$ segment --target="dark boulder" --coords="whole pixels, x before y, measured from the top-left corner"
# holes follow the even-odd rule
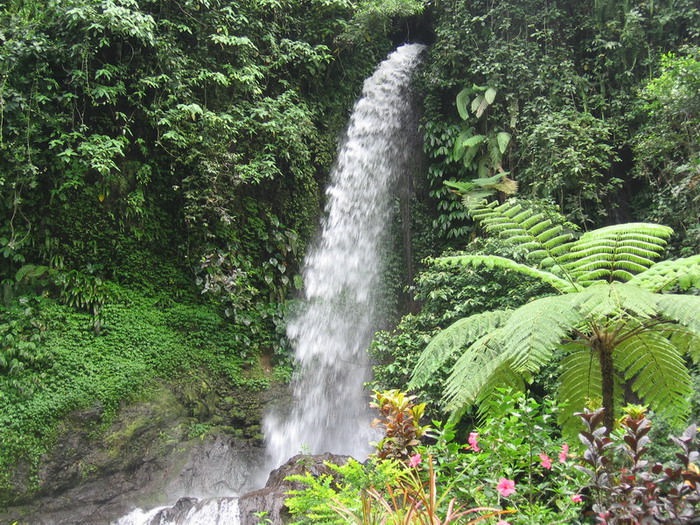
[[[239,503],[241,525],[257,525],[261,520],[256,514],[263,512],[266,522],[275,525],[282,525],[290,522],[291,516],[285,504],[289,490],[298,490],[306,487],[301,483],[287,480],[288,476],[310,473],[314,476],[328,475],[335,476],[335,472],[325,464],[328,463],[343,465],[348,461],[349,456],[342,456],[327,453],[319,455],[296,455],[278,468],[272,471],[264,488],[246,494],[240,498]]]

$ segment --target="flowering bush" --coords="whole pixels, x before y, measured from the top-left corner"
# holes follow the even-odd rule
[[[491,401],[498,410],[496,417],[485,420],[482,425],[468,433],[460,443],[453,425],[438,426],[435,444],[420,445],[415,434],[423,434],[428,427],[421,427],[413,411],[413,397],[390,391],[376,396],[374,404],[385,418],[379,422],[391,439],[380,441],[377,448],[393,458],[384,459],[378,452],[363,469],[355,461],[337,471],[343,478],[335,485],[329,480],[297,479],[310,487],[305,491],[300,491],[288,502],[297,523],[418,523],[465,523],[470,520],[503,525],[576,524],[586,501],[579,491],[584,474],[576,469],[568,444],[559,439],[556,424],[556,407],[550,402],[539,403],[518,393],[501,392]]]
[[[584,477],[575,467],[576,459],[571,453],[569,445],[561,437],[556,422],[557,407],[550,400],[539,403],[521,393],[511,393],[502,389],[491,401],[494,417],[490,417],[467,435],[467,445],[459,444],[454,426],[448,424],[439,429],[437,443],[415,449],[421,454],[434,456],[436,463],[435,469],[441,485],[454,487],[459,500],[469,505],[494,507],[516,510],[507,520],[511,525],[525,524],[564,523],[573,525],[579,522],[586,499],[578,492]]]

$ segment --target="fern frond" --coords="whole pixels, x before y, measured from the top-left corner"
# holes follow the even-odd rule
[[[507,310],[496,310],[473,315],[459,320],[437,334],[429,343],[419,357],[408,385],[409,390],[421,387],[430,380],[436,371],[452,356],[485,335],[495,330],[508,319],[512,312]]]
[[[700,334],[696,334],[684,330],[674,329],[668,336],[670,341],[678,350],[680,354],[689,356],[696,364],[700,363]]]
[[[531,382],[532,378],[514,371],[510,366],[509,361],[504,361],[493,373],[489,375],[480,392],[476,400],[477,408],[477,416],[481,419],[487,417],[489,410],[493,406],[491,398],[497,391],[497,389],[509,389],[513,392],[524,392],[526,387],[526,382]]]
[[[645,271],[652,266],[664,248],[673,230],[666,226],[649,223],[628,223],[601,228],[585,233],[582,237],[566,246],[566,252],[557,256],[557,262],[581,284],[588,286],[596,282],[628,281],[638,274]]]
[[[485,335],[473,343],[460,357],[455,363],[445,385],[443,392],[443,402],[447,410],[453,412],[473,403],[484,393],[484,387],[491,382],[505,363],[501,349],[493,343],[500,329],[492,333]]]
[[[658,312],[666,318],[677,321],[688,330],[695,334],[700,335],[700,296],[696,296],[675,294],[655,294],[656,301]]]
[[[656,412],[665,414],[677,422],[683,422],[687,417],[690,410],[689,400],[693,392],[692,381],[678,350],[668,339],[658,332],[646,331],[625,340],[616,347],[613,353],[613,359],[616,369],[623,373],[625,380],[630,381],[632,390]]]
[[[529,259],[535,262],[544,260],[555,261],[555,256],[561,247],[573,239],[573,234],[564,229],[565,220],[563,216],[553,217],[526,208],[514,201],[508,201],[502,204],[496,202],[479,204],[471,206],[469,211],[473,219],[480,222],[487,231],[508,241],[519,245],[529,251]]]
[[[533,301],[516,309],[498,332],[504,336],[494,339],[494,343],[502,347],[505,358],[511,361],[513,370],[520,373],[537,371],[550,360],[554,351],[570,332],[584,320],[575,306],[578,293],[557,296],[545,297]]]
[[[629,282],[643,288],[657,292],[668,289],[673,286],[677,285],[683,290],[693,287],[700,288],[700,254],[689,257],[662,261],[655,264],[643,272],[636,275]]]
[[[574,307],[578,310],[579,314],[590,321],[606,320],[615,317],[638,317],[644,319],[650,318],[658,314],[657,294],[648,291],[625,283],[614,283],[610,284],[594,284],[576,295]]]
[[[447,266],[465,266],[508,269],[537,279],[551,286],[561,293],[577,292],[579,289],[576,284],[562,278],[548,271],[519,263],[507,258],[493,255],[461,255],[459,256],[452,256],[442,257],[436,260],[437,264]]]

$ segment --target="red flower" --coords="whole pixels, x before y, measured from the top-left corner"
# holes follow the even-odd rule
[[[417,453],[410,457],[409,462],[409,467],[414,468],[418,466],[420,464],[421,460],[421,455]]]
[[[481,451],[478,445],[478,438],[479,434],[476,432],[470,432],[468,439],[468,442],[471,447],[473,451],[477,452]]]

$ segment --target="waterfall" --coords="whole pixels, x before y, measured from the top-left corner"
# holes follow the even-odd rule
[[[293,379],[294,404],[287,414],[269,413],[264,422],[267,450],[275,467],[298,452],[347,454],[359,459],[367,456],[372,435],[370,424],[372,417],[363,385],[370,377],[370,365],[367,350],[373,334],[380,322],[377,310],[377,297],[381,289],[382,253],[387,243],[387,225],[391,219],[394,198],[403,173],[410,169],[416,153],[416,121],[410,97],[411,77],[424,46],[417,44],[406,44],[394,51],[364,83],[361,97],[355,104],[345,137],[339,148],[336,163],[331,173],[320,237],[304,261],[304,300],[299,313],[288,324],[287,335],[294,344],[298,370]]]

